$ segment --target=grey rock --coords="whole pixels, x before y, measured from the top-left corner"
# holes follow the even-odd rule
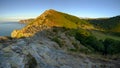
[[[17,53],[21,53],[22,52],[22,48],[18,46],[11,46],[12,50]]]
[[[52,41],[45,36],[43,34],[41,38],[41,35],[38,34],[34,37],[25,39],[23,38],[24,39],[19,39],[14,43],[6,47],[1,50],[0,51],[0,68],[118,68],[120,67],[116,64],[118,64],[115,60],[114,62],[116,63],[114,63],[111,61],[106,61],[106,62],[98,60],[99,59],[94,59],[90,58],[85,55],[80,54],[76,53],[70,53],[66,51],[67,49],[65,50],[59,47],[59,46],[56,42]],[[65,36],[65,34],[58,34],[61,35],[61,39],[64,38],[66,46],[68,47],[70,45],[71,47],[69,48],[74,48],[71,41],[75,41],[75,39],[73,38],[70,39],[69,37]],[[79,45],[81,43],[75,42]]]
[[[72,67],[65,65],[64,65],[59,68],[72,68]]]

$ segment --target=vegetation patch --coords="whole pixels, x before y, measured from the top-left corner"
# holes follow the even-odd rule
[[[62,47],[62,45],[63,45],[61,41],[58,37],[54,37],[53,36],[52,41],[54,41],[60,46],[58,47]]]
[[[120,53],[120,41],[109,38],[107,38],[104,40],[99,40],[89,32],[87,31],[88,32],[81,30],[83,31],[79,30],[81,31],[76,32],[75,38],[81,42],[82,44],[90,49],[91,49],[93,50],[91,51],[98,52],[101,54],[106,54],[104,55],[111,54],[115,54]]]

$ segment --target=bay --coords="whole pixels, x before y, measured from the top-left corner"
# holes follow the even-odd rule
[[[18,22],[3,22],[5,23],[0,23],[0,36],[11,36],[11,32],[14,30],[23,28],[25,25],[26,24],[21,24]]]

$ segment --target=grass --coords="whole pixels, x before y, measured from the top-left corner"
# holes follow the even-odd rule
[[[102,33],[103,32],[95,31],[91,31],[93,35],[94,36],[100,40],[100,39],[103,40],[107,38],[112,38],[110,39],[119,40],[120,42],[120,37],[110,35]]]
[[[120,32],[120,24],[118,24],[118,25],[114,27],[115,28],[111,30],[114,32]]]

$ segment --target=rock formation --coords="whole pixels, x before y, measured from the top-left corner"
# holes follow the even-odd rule
[[[58,30],[56,31],[58,32],[54,31],[54,28],[52,29],[44,30],[35,34],[33,37],[17,39],[14,39],[11,41],[15,43],[9,44],[9,46],[3,47],[1,47],[0,54],[0,68],[119,68],[120,66],[120,61],[118,60],[103,60],[96,57],[93,58],[86,55],[82,53],[73,52],[69,51],[69,49],[73,49],[75,48],[73,44],[72,44],[73,42],[77,44],[77,46],[81,46],[78,48],[83,49],[85,49],[86,48],[73,37],[71,36],[69,36],[64,32],[60,30],[64,30],[58,27],[59,31]],[[64,42],[61,47],[59,44],[52,40],[52,39],[54,36],[58,36],[61,41]],[[1,44],[0,42],[0,46],[3,46],[2,42]],[[56,29],[58,28],[55,28]]]

